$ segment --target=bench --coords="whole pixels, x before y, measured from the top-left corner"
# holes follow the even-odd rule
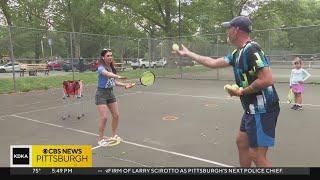
[[[115,63],[115,69],[118,71],[123,71],[127,68],[124,66],[124,63]]]
[[[38,74],[38,72],[44,72],[45,75],[49,75],[49,69],[47,64],[22,64],[20,70],[20,76],[24,76],[24,73],[27,72],[29,73],[29,76],[37,76]]]

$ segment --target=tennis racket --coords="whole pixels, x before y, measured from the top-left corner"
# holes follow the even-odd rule
[[[290,87],[287,97],[287,103],[290,103],[288,104],[294,103],[294,94],[291,88]]]
[[[154,84],[155,80],[155,76],[153,72],[149,71],[145,71],[141,76],[138,82],[136,82],[136,85],[150,86]]]
[[[150,86],[154,84],[156,78],[153,72],[149,71],[144,71],[146,72],[143,72],[139,79],[140,80],[136,82],[131,84],[133,86],[129,87],[130,88],[136,85]]]

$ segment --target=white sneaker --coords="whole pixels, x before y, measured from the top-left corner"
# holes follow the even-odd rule
[[[123,141],[122,138],[121,138],[117,135],[114,136],[109,139],[119,141]]]
[[[98,140],[98,145],[101,146],[108,146],[109,142],[108,144],[107,140],[103,139],[99,141]]]

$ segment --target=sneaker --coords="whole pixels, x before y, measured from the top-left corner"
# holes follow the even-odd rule
[[[303,110],[302,106],[301,105],[297,105],[295,110]]]
[[[98,145],[101,146],[108,146],[109,143],[108,143],[106,139],[101,139],[103,140],[98,141]]]
[[[291,108],[291,109],[296,110],[297,105],[295,103]]]
[[[122,141],[122,138],[121,138],[117,135],[114,136],[109,139],[111,140]]]

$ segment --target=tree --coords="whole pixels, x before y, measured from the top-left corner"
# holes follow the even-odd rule
[[[320,23],[319,18],[320,2],[316,0],[308,0],[284,1],[271,1],[267,3],[262,4],[256,12],[252,13],[254,24],[254,29],[271,29],[276,28],[276,30],[264,31],[260,32],[255,36],[260,36],[259,38],[262,40],[270,41],[266,44],[271,51],[268,53],[273,53],[272,50],[273,48],[274,53],[284,51],[290,51],[288,53],[294,54],[296,53],[300,53],[304,54],[309,53],[316,53],[319,46],[319,39],[320,32],[318,27],[307,27],[309,26],[316,25]],[[307,26],[304,28],[289,28],[292,27],[296,27],[298,26]],[[283,29],[279,29],[280,26]]]

